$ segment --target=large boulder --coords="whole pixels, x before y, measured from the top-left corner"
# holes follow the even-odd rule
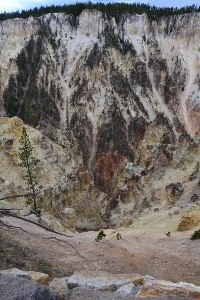
[[[178,200],[183,193],[184,192],[184,188],[182,184],[177,182],[177,184],[172,183],[172,184],[166,186],[165,191],[166,189],[167,196],[170,203],[173,204]]]
[[[168,300],[168,297],[178,297],[175,299],[179,299],[179,297],[183,298],[192,299],[200,299],[200,287],[190,283],[181,282],[179,283],[173,283],[168,281],[164,281],[152,280],[150,281],[145,283],[141,288],[138,294],[137,293],[137,297],[157,297],[157,299],[161,299],[160,297],[166,296]]]
[[[5,300],[14,300],[19,299],[34,300],[62,300],[62,298],[58,293],[58,292],[50,290],[47,286],[42,285],[21,276],[17,276],[4,274],[0,273],[0,299]]]
[[[29,271],[27,272],[28,274],[31,278],[31,279],[37,283],[44,284],[48,284],[51,280],[50,276],[47,274],[33,271]]]
[[[64,278],[56,278],[50,282],[49,287],[50,289],[58,291],[60,295],[61,295],[63,299],[68,299],[69,290],[68,289],[67,284],[67,280],[70,278],[66,277]]]
[[[31,271],[23,271],[16,268],[14,268],[12,269],[4,270],[0,271],[0,274],[9,275],[20,277],[26,278],[27,279],[31,279],[36,282],[42,284],[48,284],[51,280],[50,276],[47,274],[39,272]]]
[[[193,228],[199,224],[200,224],[200,211],[195,211],[197,212],[189,213],[184,214],[178,224],[177,229],[179,231],[184,231],[189,230]]]
[[[137,274],[116,274],[114,275],[106,273],[100,272],[75,272],[70,278],[67,282],[67,285],[69,289],[71,289],[77,287],[88,287],[93,289],[97,289],[103,291],[108,291],[115,290],[124,285],[127,285],[131,283],[138,284],[142,284],[143,282],[143,278],[141,275]]]

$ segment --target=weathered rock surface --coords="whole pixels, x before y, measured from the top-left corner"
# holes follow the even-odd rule
[[[178,231],[184,231],[189,230],[193,228],[199,224],[200,224],[200,211],[195,211],[197,212],[189,213],[184,214],[182,218],[181,218],[177,228]]]
[[[33,154],[39,161],[39,184],[42,188],[43,205],[42,216],[42,223],[57,231],[63,231],[67,228],[73,231],[77,228],[96,229],[104,226],[104,222],[102,221],[98,207],[98,201],[99,191],[94,185],[94,179],[93,174],[86,169],[80,168],[82,164],[81,154],[75,140],[73,140],[73,136],[68,133],[60,131],[57,132],[58,138],[58,144],[54,142],[42,133],[37,130],[25,125],[28,134],[33,147]],[[18,165],[19,141],[24,123],[18,117],[10,118],[0,118],[0,153],[1,167],[0,190],[0,198],[6,196],[26,193],[26,187],[24,179],[22,175],[22,171]],[[22,197],[17,199],[13,198],[0,202],[0,208],[10,209],[15,201],[15,209],[23,209],[18,211],[19,214],[25,214],[29,212],[29,208],[25,205],[26,199]]]
[[[195,202],[199,200],[199,196],[197,194],[193,194],[190,201],[193,202]]]
[[[175,300],[180,300],[185,298],[190,299],[200,299],[200,287],[196,286],[193,284],[182,282],[178,283],[174,283],[167,281],[162,281],[156,280],[152,277],[147,275],[144,277],[138,274],[111,274],[103,272],[96,272],[92,271],[82,272],[76,272],[70,277],[56,278],[50,282],[49,286],[50,290],[45,286],[36,283],[31,280],[35,280],[34,276],[29,276],[32,272],[27,272],[16,269],[0,271],[0,288],[1,296],[8,297],[3,299],[9,300],[20,299],[43,299],[52,300],[61,299],[65,300],[69,299],[74,300],[84,300],[88,299],[93,300],[97,299],[101,300],[105,299],[110,300],[131,300],[140,298],[145,299],[160,299],[164,300],[169,298]],[[6,287],[7,282],[9,284],[11,289],[9,294],[9,288]],[[30,292],[28,296],[28,291]]]
[[[125,297],[134,293],[134,291],[135,285],[132,283],[128,283],[130,284],[124,285],[117,290],[116,294],[118,294],[123,297],[125,298]]]
[[[31,271],[23,271],[16,268],[12,268],[14,269],[11,269],[0,271],[0,274],[10,275],[14,276],[21,277],[28,279],[32,279],[34,282],[42,284],[48,284],[51,280],[50,276],[47,274],[39,272]]]
[[[200,299],[200,287],[187,283],[174,283],[167,281],[159,281],[150,276],[144,276],[133,274],[116,274],[114,275],[106,273],[88,272],[78,272],[71,276],[67,281],[63,278],[61,290],[67,294],[68,299],[79,299],[78,296],[82,299],[135,299],[139,298],[146,299],[164,299],[169,297],[176,300],[185,298],[190,299]],[[59,283],[57,288],[60,288]],[[68,290],[65,287],[67,284]],[[57,285],[56,281],[55,288]]]
[[[9,102],[15,95],[18,102],[15,112],[7,115],[14,115],[23,110],[22,100],[16,92],[26,90],[19,85],[15,94],[13,89],[7,90],[9,80],[13,78],[17,86],[17,76],[23,73],[18,63],[19,53],[23,50],[27,55],[30,39],[33,34],[33,44],[42,39],[42,55],[38,54],[39,66],[36,71],[36,84],[39,92],[43,85],[48,95],[54,94],[54,101],[60,114],[59,130],[44,120],[42,114],[38,120],[38,130],[26,126],[27,130],[34,147],[34,154],[39,160],[41,171],[39,180],[43,190],[44,203],[42,212],[44,222],[53,229],[63,231],[65,227],[73,231],[77,229],[96,229],[112,226],[130,226],[143,211],[147,212],[155,208],[165,207],[178,201],[185,205],[196,191],[200,174],[195,173],[191,182],[187,182],[187,177],[194,173],[195,166],[200,159],[199,76],[199,34],[200,14],[197,13],[152,21],[145,15],[126,15],[118,22],[110,20],[99,11],[84,10],[76,19],[76,27],[69,17],[63,13],[46,15],[42,18],[17,19],[1,22],[0,34],[1,38],[0,48],[1,52],[0,71],[0,98],[1,116],[6,114],[5,107],[13,104]],[[1,163],[0,196],[23,193],[25,189],[25,184],[18,166],[18,143],[24,122],[16,118],[0,118],[0,157]],[[16,210],[24,207],[22,211],[16,211],[20,214],[26,214],[29,209],[25,205],[25,199],[12,199],[0,202],[0,207],[11,208],[13,200]],[[48,28],[55,40],[55,48],[47,38],[40,37],[41,26]],[[168,187],[168,202],[164,188],[177,181],[184,186],[184,193],[178,188],[174,194]],[[36,103],[30,103],[31,117],[33,110],[38,118]],[[71,130],[63,130],[66,126],[66,116]],[[5,105],[3,109],[3,94],[6,90]],[[128,40],[131,49],[126,49]],[[113,44],[116,39],[119,47]],[[23,112],[21,116],[27,122]]]
[[[36,72],[38,89],[43,81],[45,89],[53,91],[58,87],[64,103],[55,96],[61,118],[60,127],[66,127],[66,113],[65,104],[68,103],[69,122],[82,152],[85,166],[96,170],[97,181],[106,192],[117,162],[121,156],[126,156],[130,159],[139,158],[137,150],[141,141],[149,136],[150,140],[154,139],[159,149],[154,145],[152,149],[146,149],[148,153],[153,152],[149,159],[141,157],[141,161],[152,163],[159,151],[163,166],[168,164],[173,155],[168,145],[177,146],[180,134],[186,132],[194,138],[200,127],[199,118],[199,35],[200,13],[175,16],[170,19],[166,18],[153,21],[145,15],[126,14],[118,23],[114,18],[110,20],[100,12],[96,10],[84,10],[76,19],[74,25],[69,16],[63,13],[46,15],[42,18],[35,18],[7,20],[1,23],[0,35],[1,39],[0,49],[2,58],[0,64],[1,71],[0,79],[1,97],[7,86],[10,75],[16,76],[20,71],[16,61],[21,50],[26,48],[33,34],[35,43],[41,37],[38,30],[43,26],[48,28],[55,40],[56,48],[46,39],[42,39],[42,53],[39,57],[41,64]],[[154,136],[154,127],[150,122],[155,120],[160,113],[168,119],[168,128],[160,130],[159,136],[162,145],[158,145],[157,132]],[[111,158],[110,169],[106,168],[107,156]],[[126,141],[121,148],[119,140]],[[117,40],[118,47],[112,42]],[[130,46],[127,51],[127,40]]]
[[[31,279],[37,283],[44,284],[48,284],[51,280],[50,276],[48,274],[37,272],[32,271],[28,271],[28,275],[32,278]]]
[[[71,291],[69,299],[79,299],[76,298],[78,294],[84,298],[81,299],[86,299],[86,294],[89,298],[87,299],[136,299],[141,297],[143,299],[147,298],[150,299],[152,297],[156,299],[165,299],[165,297],[170,297],[170,299],[180,299],[184,298],[191,299],[200,299],[200,287],[196,286],[192,284],[182,282],[180,283],[174,283],[167,281],[162,281],[156,280],[150,276],[144,276],[133,274],[119,274],[113,275],[106,273],[98,275],[94,273],[81,273],[71,276],[67,283],[68,287]]]
[[[50,290],[49,288],[43,285],[35,283],[34,281],[23,278],[20,276],[8,275],[0,273],[0,296],[2,300],[6,299],[7,300],[25,299],[30,300],[62,300],[62,298],[59,294],[58,292]]]
[[[51,289],[56,291],[61,295],[63,299],[67,299],[67,298],[69,294],[68,288],[67,286],[67,282],[68,278],[56,278],[50,282],[49,287]]]
[[[31,278],[27,271],[23,271],[16,268],[12,268],[14,269],[3,270],[3,272],[1,269],[0,274],[6,275],[10,275],[24,278],[28,279],[32,279]]]
[[[132,295],[128,295],[124,297],[117,292],[113,293],[109,292],[104,292],[96,290],[87,289],[79,288],[74,288],[69,296],[69,300],[94,300],[134,300],[141,299]],[[174,297],[162,296],[158,297],[152,296],[154,297],[142,297],[140,298],[144,300],[157,300],[155,299],[162,300],[184,300],[184,298],[180,297]],[[191,300],[192,299],[188,298],[186,299],[190,299]]]
[[[166,281],[159,281],[155,280],[155,281],[148,282],[143,285],[137,295],[137,297],[160,297],[164,296],[171,297],[179,297],[195,299],[200,299],[200,287],[198,287],[192,284],[180,282],[181,283],[174,283]]]
[[[97,289],[103,291],[108,291],[115,290],[122,286],[132,283],[138,284],[142,284],[144,279],[141,275],[137,274],[115,274],[115,275],[99,272],[76,272],[68,279],[67,284],[68,288],[71,289],[77,287],[88,287],[93,289]]]
[[[180,197],[184,191],[184,186],[183,188],[182,184],[177,182],[177,184],[173,184],[173,183],[165,187],[167,188],[165,189],[167,194],[168,199],[171,204],[174,204]]]

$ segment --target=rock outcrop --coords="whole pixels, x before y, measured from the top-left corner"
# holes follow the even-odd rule
[[[68,279],[67,284],[68,288],[71,293],[71,298],[69,299],[78,299],[72,295],[76,295],[76,290],[82,295],[82,299],[87,299],[88,295],[91,293],[90,299],[95,299],[95,295],[101,299],[134,299],[148,297],[152,297],[155,299],[160,299],[160,297],[177,297],[176,299],[182,298],[193,299],[200,299],[200,287],[196,286],[192,284],[182,282],[178,283],[174,283],[167,281],[162,281],[156,280],[150,276],[143,276],[136,274],[115,274],[115,275],[103,273],[102,274],[92,273],[77,272]]]
[[[0,289],[1,299],[13,300],[17,299],[44,300],[44,299],[49,300],[62,300],[62,298],[57,291],[53,291],[46,286],[37,283],[31,280],[24,278],[16,276],[10,275],[0,274]]]
[[[72,133],[58,131],[55,136],[57,143],[54,142],[41,132],[26,125],[26,129],[33,147],[33,154],[39,161],[39,184],[42,188],[43,206],[43,223],[56,230],[60,230],[80,228],[90,229],[104,227],[104,224],[99,214],[98,203],[100,194],[94,183],[93,174],[86,169],[81,168],[82,163],[81,154]],[[19,118],[13,117],[12,119],[6,118],[0,118],[0,131],[1,135],[0,154],[1,164],[0,197],[26,193],[26,187],[22,172],[18,165],[19,141],[24,124]],[[10,209],[15,201],[15,210],[19,209],[19,213],[23,215],[29,211],[29,208],[25,206],[26,198],[13,198],[0,202],[0,208]]]
[[[144,279],[141,275],[137,274],[120,274],[110,275],[106,273],[98,272],[75,272],[69,279],[67,282],[68,289],[72,289],[76,287],[88,287],[92,289],[97,289],[103,291],[112,291],[116,290],[120,287],[131,283],[136,284],[143,284]]]
[[[29,277],[30,272],[26,272],[15,269],[2,271],[0,273],[0,287],[1,295],[6,296],[8,300],[20,299],[24,297],[28,297],[28,287],[30,290],[30,299],[45,299],[40,297],[42,295],[47,299],[61,299],[65,300],[69,299],[73,300],[84,299],[107,299],[114,300],[120,299],[131,300],[139,298],[144,299],[160,299],[160,297],[176,297],[177,300],[185,298],[190,299],[200,299],[200,287],[193,284],[183,282],[177,283],[161,280],[163,281],[157,280],[150,276],[142,276],[138,274],[110,274],[103,272],[75,272],[71,277],[59,278],[53,279],[49,284],[50,290],[44,285],[34,283],[35,277]],[[12,289],[8,292],[7,284],[11,284]],[[40,278],[46,274],[37,273]],[[23,289],[20,288],[24,285]]]
[[[184,188],[181,183],[176,182],[178,183],[177,184],[173,184],[173,183],[165,187],[167,188],[165,188],[167,195],[168,199],[171,204],[174,204],[180,197],[183,193],[184,192]]]
[[[192,284],[182,282],[178,283],[174,283],[166,281],[162,281],[154,280],[153,281],[147,282],[142,286],[138,294],[137,293],[137,297],[160,297],[164,296],[171,297],[178,297],[194,299],[199,299],[200,297],[200,287],[198,287]]]
[[[184,216],[180,219],[177,229],[179,231],[184,231],[192,229],[196,226],[200,224],[200,211],[198,211],[191,213],[187,213],[183,215]]]
[[[15,276],[18,277],[23,278],[30,279],[37,283],[43,284],[47,284],[51,282],[51,279],[49,275],[44,273],[32,271],[23,271],[16,268],[12,268],[14,269],[11,269],[0,271],[0,274],[5,275]]]

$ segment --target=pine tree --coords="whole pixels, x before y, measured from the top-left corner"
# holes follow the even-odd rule
[[[68,98],[67,96],[66,103],[66,129],[69,130],[70,129],[69,126],[69,117],[68,104]]]
[[[32,152],[33,148],[29,139],[29,137],[27,133],[25,127],[23,127],[22,134],[19,142],[21,146],[22,147],[19,147],[20,154],[19,152],[19,157],[21,161],[19,165],[23,170],[23,174],[27,184],[30,195],[27,199],[27,205],[31,205],[34,210],[34,213],[39,214],[40,214],[40,210],[37,210],[37,200],[36,200],[38,192],[37,186],[38,182],[37,178],[38,174],[38,169],[37,164],[38,162],[36,158],[32,156]]]

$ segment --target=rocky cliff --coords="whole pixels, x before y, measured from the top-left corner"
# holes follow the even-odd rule
[[[0,25],[0,76],[1,116],[18,116],[27,124],[31,125],[40,131],[27,127],[33,135],[32,140],[36,148],[42,166],[41,183],[45,189],[58,184],[57,208],[52,208],[52,204],[46,203],[47,210],[52,210],[55,217],[60,217],[64,213],[63,202],[76,211],[76,217],[94,219],[95,228],[106,222],[107,225],[128,225],[141,211],[169,205],[169,196],[165,189],[167,185],[180,183],[185,191],[171,202],[180,201],[181,205],[187,204],[194,193],[198,195],[198,175],[191,177],[200,158],[199,147],[199,81],[200,58],[199,53],[199,33],[200,17],[199,13],[162,18],[157,21],[150,20],[146,15],[122,15],[120,20],[108,19],[106,15],[96,10],[84,10],[76,19],[63,13],[45,15],[39,18],[19,19],[3,21]],[[0,128],[2,133],[1,156],[1,173],[3,190],[7,181],[23,187],[23,180],[19,178],[18,171],[10,173],[10,159],[17,169],[16,161],[15,145],[5,145],[9,139],[19,139],[19,133],[14,132],[13,122],[22,123],[17,119],[8,119],[2,118]],[[82,215],[83,209],[89,202],[88,216]],[[10,133],[4,137],[4,126],[9,126]],[[89,221],[84,224],[76,227],[89,227]],[[78,200],[84,198],[83,207]],[[85,169],[79,170],[80,166]]]

